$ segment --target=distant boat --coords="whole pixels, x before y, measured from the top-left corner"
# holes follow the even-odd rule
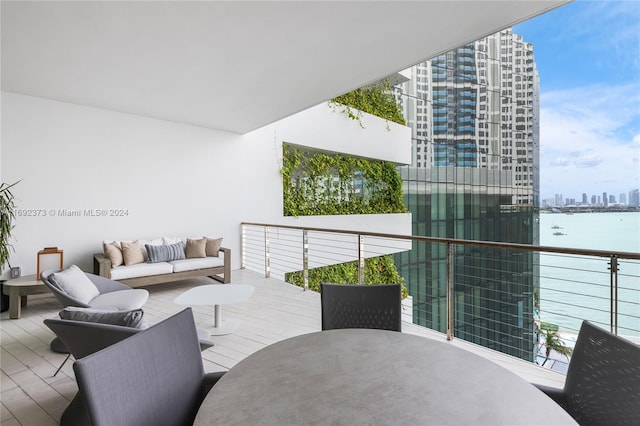
[[[555,225],[550,228],[554,229],[561,229],[561,227],[557,225]]]
[[[557,231],[552,234],[556,236],[567,235],[559,231]]]

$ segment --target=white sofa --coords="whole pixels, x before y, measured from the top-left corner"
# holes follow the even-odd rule
[[[223,283],[229,283],[231,278],[231,253],[229,249],[220,246],[223,238],[214,239],[205,237],[201,238],[175,238],[163,237],[158,239],[148,240],[108,240],[103,242],[103,253],[94,253],[94,274],[118,281],[133,287],[145,286],[158,283],[173,281],[202,276],[207,276]]]

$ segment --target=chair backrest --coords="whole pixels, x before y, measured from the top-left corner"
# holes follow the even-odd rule
[[[583,321],[569,365],[564,389],[568,404],[568,412],[581,424],[637,424],[640,420],[640,346],[597,327],[587,321]]]
[[[80,321],[57,319],[45,319],[44,322],[56,335],[63,343],[76,360],[105,348],[143,330],[142,329],[117,325]]]
[[[173,425],[192,424],[201,401],[201,385],[204,372],[197,334],[191,309],[187,308],[179,313],[155,325],[100,351],[77,360],[73,365],[80,392],[83,396],[91,425]]]
[[[401,331],[401,286],[398,284],[356,285],[321,283],[322,330],[349,328],[362,328]]]
[[[49,269],[41,272],[40,276],[43,282],[52,292],[54,296],[61,304],[63,308],[71,306],[88,308],[90,306],[85,303],[79,301],[71,297],[59,287],[48,279],[52,274],[60,271],[60,269]]]

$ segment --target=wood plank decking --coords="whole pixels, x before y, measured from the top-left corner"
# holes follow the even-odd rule
[[[8,311],[0,315],[1,373],[0,381],[1,399],[0,417],[1,426],[26,425],[32,426],[56,425],[62,413],[77,391],[71,360],[65,365],[57,376],[52,376],[66,355],[53,353],[48,346],[54,335],[43,323],[43,319],[55,316],[61,307],[50,295],[29,296],[29,303],[23,310],[21,319],[10,320]],[[242,323],[235,333],[224,336],[212,336],[215,346],[203,352],[204,369],[209,372],[227,370],[252,353],[270,344],[298,335],[321,330],[320,295],[273,279],[267,279],[252,271],[238,270],[232,272],[232,283],[254,285],[256,289],[250,300],[234,305],[225,305],[222,309],[223,317],[241,319]],[[215,283],[206,277],[148,287],[151,296],[144,308],[147,321],[153,324],[185,308],[175,303],[174,298],[194,285]],[[564,380],[564,376],[511,357],[459,340],[454,340],[451,344],[467,349],[500,364],[530,381],[561,386]],[[444,335],[404,322],[402,331],[444,341]],[[213,314],[213,307],[193,306],[196,323],[210,319]]]

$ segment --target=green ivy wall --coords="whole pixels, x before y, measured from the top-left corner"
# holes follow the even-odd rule
[[[394,163],[315,151],[283,142],[283,212],[285,216],[331,215],[401,213],[408,212],[403,197],[401,177]],[[392,95],[389,81],[358,89],[333,99],[329,104],[331,108],[345,114],[364,128],[361,119],[363,111],[400,124],[405,124],[402,112]],[[358,284],[358,272],[357,261],[309,269],[309,286],[311,290],[320,291],[320,282]],[[391,255],[365,259],[365,284],[398,283],[402,285],[403,299],[408,293],[403,279],[399,274]],[[285,281],[303,287],[303,271],[285,274]]]

